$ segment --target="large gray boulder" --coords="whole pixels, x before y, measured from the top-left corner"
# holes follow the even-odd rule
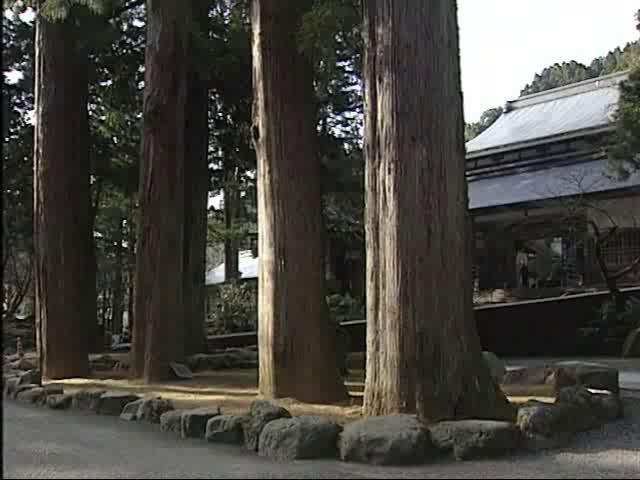
[[[51,409],[58,410],[65,410],[70,408],[72,402],[73,396],[66,394],[55,394],[46,396],[46,402],[47,406]]]
[[[15,389],[10,396],[10,398],[16,399],[20,399],[21,394],[24,392],[37,388],[41,388],[41,386],[37,384],[21,384],[23,385],[18,384]]]
[[[126,392],[110,391],[102,394],[97,400],[92,408],[97,414],[119,416],[124,408],[127,404],[139,399],[138,396]]]
[[[247,420],[247,416],[240,416],[220,415],[212,418],[207,422],[205,436],[206,440],[213,443],[218,443],[240,445],[244,440],[243,425]]]
[[[421,422],[413,415],[398,415],[366,418],[348,424],[340,435],[339,444],[340,458],[344,461],[348,461],[378,465],[394,465],[417,464],[425,460],[433,448],[427,431]]]
[[[105,390],[79,390],[73,394],[72,405],[72,409],[81,410],[91,410],[95,411],[99,399],[105,392]]]
[[[596,418],[582,416],[581,409],[574,405],[565,403],[551,404],[535,401],[529,401],[518,409],[517,424],[522,433],[525,447],[532,450],[537,450],[557,447],[566,444],[574,433],[596,423]]]
[[[557,391],[569,386],[584,386],[592,389],[605,390],[617,394],[619,393],[619,372],[617,369],[601,364],[587,362],[573,361],[558,362],[553,366],[556,368],[561,368],[567,375],[557,382]]]
[[[282,418],[290,418],[291,414],[287,410],[282,407],[277,406],[268,401],[262,400],[257,400],[252,403],[246,420],[243,424],[244,439],[246,448],[252,451],[257,451],[259,446],[259,439],[263,429],[269,422]]]
[[[35,364],[31,361],[25,358],[18,358],[18,359],[9,363],[8,365],[11,369],[24,371],[28,370],[32,370],[37,368]]]
[[[229,368],[232,365],[233,359],[229,356],[223,353],[221,354],[195,354],[188,357],[186,361],[188,366],[192,371],[217,370]]]
[[[564,388],[572,386],[582,386],[594,389],[610,391],[614,393],[619,393],[619,373],[617,369],[601,364],[576,361],[564,361],[552,365],[532,367],[513,368],[507,371],[502,382],[503,385],[549,385],[557,392]]]
[[[182,414],[185,410],[172,410],[164,413],[160,415],[160,428],[162,432],[172,432],[180,435],[182,430]]]
[[[26,371],[19,376],[19,384],[23,385],[26,384],[34,384],[41,385],[42,379],[40,370],[36,369]]]
[[[141,406],[144,401],[143,399],[138,399],[125,405],[120,414],[120,419],[127,421],[138,421],[138,413]]]
[[[238,362],[245,362],[249,361],[250,362],[258,360],[258,355],[257,351],[250,350],[246,348],[230,347],[232,348],[227,348],[225,353],[233,358]]]
[[[171,400],[159,398],[144,399],[138,411],[138,421],[140,421],[157,424],[160,423],[160,416],[164,413],[174,410],[174,406]]]
[[[63,385],[59,384],[47,384],[43,386],[46,396],[53,395],[59,395],[64,393],[64,389]]]
[[[503,378],[501,383],[504,385],[546,385],[553,384],[554,380],[554,369],[548,366],[542,366],[540,367],[521,367],[508,369]]]
[[[42,403],[42,400],[47,397],[43,388],[36,385],[30,385],[31,388],[26,388],[22,390],[17,393],[16,398],[20,401],[33,404]]]
[[[586,420],[583,429],[587,429],[592,428],[600,424],[617,420],[623,416],[623,407],[621,399],[618,395],[608,391],[600,390],[588,389],[582,386],[577,386],[573,387],[568,387],[560,391],[556,398],[556,404],[567,404],[579,408],[583,419],[594,419],[587,422]]]
[[[489,368],[492,378],[496,384],[501,384],[507,372],[505,361],[500,360],[493,352],[483,351],[483,357],[486,363]]]
[[[280,460],[295,460],[321,458],[333,458],[337,456],[337,444],[338,436],[342,429],[339,425],[324,417],[303,416],[292,418],[283,418],[269,422],[264,428],[260,436],[258,453],[262,456],[274,458]]]
[[[158,397],[157,398],[143,399],[136,400],[125,405],[120,415],[120,419],[127,421],[139,421],[158,424],[160,421],[160,417],[163,413],[174,410],[173,403],[169,400]]]
[[[205,438],[207,423],[211,418],[221,415],[221,410],[217,407],[206,407],[189,410],[185,410],[182,414],[181,427],[181,436],[184,438]]]
[[[466,460],[503,455],[511,452],[519,446],[520,432],[516,425],[510,422],[479,420],[464,420],[462,421],[447,421],[436,424],[429,427],[430,437],[435,446],[442,451],[453,451],[454,457],[458,460]]]
[[[10,398],[14,398],[15,392],[19,385],[19,377],[11,377],[13,378],[8,378],[4,383],[4,393],[3,391],[4,396]]]

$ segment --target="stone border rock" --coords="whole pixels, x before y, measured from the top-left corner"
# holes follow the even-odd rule
[[[614,386],[618,375],[590,365],[565,365],[575,372],[574,378],[581,378],[578,384],[560,389],[555,403],[527,402],[519,407],[516,423],[477,420],[449,421],[425,426],[413,415],[403,415],[363,418],[342,427],[325,417],[302,416],[294,417],[286,409],[265,400],[255,400],[245,416],[227,416],[217,406],[176,411],[171,401],[158,397],[144,399],[123,391],[81,390],[66,395],[61,384],[43,384],[38,370],[18,371],[14,369],[3,374],[4,396],[22,402],[45,406],[55,410],[78,409],[105,415],[112,415],[128,421],[139,421],[160,424],[160,430],[173,432],[184,438],[197,438],[213,443],[244,445],[249,450],[277,460],[293,460],[340,457],[343,461],[385,465],[404,465],[421,463],[450,452],[457,461],[512,454],[520,450],[538,450],[564,446],[576,433],[600,427],[605,423],[615,421],[623,416],[622,402],[617,392],[587,388],[583,383],[593,383]]]
[[[218,370],[231,369],[254,368],[258,368],[258,352],[252,348],[228,348],[223,350],[217,350],[210,353],[202,353],[189,356],[186,361],[187,366],[194,372],[206,370]]]

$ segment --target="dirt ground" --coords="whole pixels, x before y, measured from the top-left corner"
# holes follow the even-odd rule
[[[140,396],[149,397],[159,396],[172,400],[177,410],[207,406],[219,406],[224,414],[234,415],[246,413],[252,401],[258,398],[257,377],[257,370],[224,370],[220,371],[197,372],[192,380],[179,380],[146,385],[136,380],[129,380],[126,374],[115,372],[101,372],[94,374],[89,378],[78,378],[52,382],[64,385],[66,394],[82,389],[100,389],[126,391]],[[351,392],[350,400],[341,405],[322,405],[301,403],[293,399],[280,399],[274,402],[286,408],[294,415],[319,415],[331,417],[339,423],[345,423],[361,416],[361,400],[362,394],[355,385],[355,390]],[[346,384],[351,391],[351,386]]]
[[[178,380],[152,384],[144,384],[139,381],[129,379],[126,371],[114,371],[96,372],[89,378],[78,378],[52,382],[64,385],[65,392],[70,393],[82,389],[97,389],[127,391],[140,396],[147,397],[159,396],[172,400],[177,410],[207,406],[219,406],[226,415],[242,414],[247,411],[252,401],[258,398],[258,376],[256,370],[221,370],[215,371],[196,372],[192,380]],[[293,399],[280,399],[274,402],[286,408],[294,415],[318,415],[327,416],[342,424],[355,420],[362,415],[361,408],[364,389],[364,372],[353,370],[345,381],[350,399],[343,404],[326,405],[301,403]],[[548,402],[554,402],[553,394],[547,387],[537,388],[526,387],[518,388],[511,387],[506,393],[512,403],[521,403],[533,398]],[[128,354],[110,354],[115,360],[125,360]]]

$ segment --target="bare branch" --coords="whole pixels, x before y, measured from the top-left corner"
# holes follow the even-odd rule
[[[587,220],[587,222],[592,228],[594,232],[595,237],[597,242],[600,238],[601,237],[600,230],[596,222],[592,220]]]
[[[628,274],[633,272],[640,267],[640,257],[638,257],[628,266],[615,273],[610,275],[611,279],[617,280],[623,277]]]

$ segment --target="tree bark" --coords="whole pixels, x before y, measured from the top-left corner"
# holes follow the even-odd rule
[[[367,371],[364,406],[366,415],[377,415],[416,412],[426,421],[460,418],[509,418],[512,413],[507,400],[494,383],[483,360],[472,309],[472,245],[465,170],[463,119],[458,50],[458,33],[455,0],[433,0],[426,2],[403,0],[368,0],[364,5],[366,50],[365,71],[365,126],[367,270]]]
[[[170,375],[169,362],[182,360],[184,356],[183,252],[184,248],[184,180],[186,80],[190,5],[168,0],[147,0],[147,36],[145,60],[145,83],[143,117],[143,136],[140,196],[140,215],[136,265],[133,373],[148,382],[166,379]]]
[[[224,214],[226,235],[224,243],[225,271],[225,281],[235,280],[240,278],[239,263],[239,250],[238,241],[235,230],[238,219],[238,212],[239,194],[238,194],[236,169],[232,158],[225,158],[224,163],[231,163],[231,165],[225,165],[225,179],[223,192],[224,196]]]
[[[87,304],[88,312],[87,314],[89,342],[89,347],[91,352],[102,352],[104,349],[104,336],[100,334],[98,318],[98,289],[97,282],[98,268],[94,232],[95,224],[99,209],[103,190],[103,180],[99,180],[92,185],[94,192],[91,202],[88,232],[87,231],[89,246],[89,260],[87,263],[88,274],[87,289]]]
[[[346,392],[339,375],[335,332],[330,323],[326,306],[323,266],[322,224],[320,182],[320,162],[316,150],[315,120],[313,100],[313,72],[309,63],[298,51],[297,34],[303,13],[311,6],[311,1],[282,2],[275,0],[254,0],[252,4],[254,111],[253,131],[258,161],[257,182],[258,196],[259,262],[259,390],[266,398],[291,397],[310,402],[333,402],[346,398]]]
[[[207,80],[197,59],[192,58],[188,79],[186,130],[190,138],[185,143],[185,220],[184,243],[184,264],[185,354],[193,354],[205,351],[205,295],[207,220],[207,214],[209,183],[208,154],[208,87]],[[194,16],[202,37],[208,38],[208,18],[209,2],[205,0],[193,0]]]
[[[122,334],[122,328],[124,304],[123,261],[123,248],[122,244],[123,236],[123,217],[122,212],[118,209],[116,216],[117,225],[115,242],[116,246],[116,258],[113,285],[113,299],[112,322],[112,334]]]
[[[134,320],[134,313],[135,297],[134,293],[135,287],[135,239],[131,237],[129,247],[130,253],[128,272],[128,286],[127,313],[129,337],[131,340],[133,336]]]
[[[51,22],[38,13],[36,20],[34,181],[34,228],[36,259],[36,312],[39,350],[43,377],[54,379],[83,376],[88,373],[89,329],[87,286],[89,281],[87,265],[90,261],[90,243],[87,237],[90,219],[89,163],[88,154],[88,66],[87,53],[81,48],[80,35],[72,14],[65,21]]]

